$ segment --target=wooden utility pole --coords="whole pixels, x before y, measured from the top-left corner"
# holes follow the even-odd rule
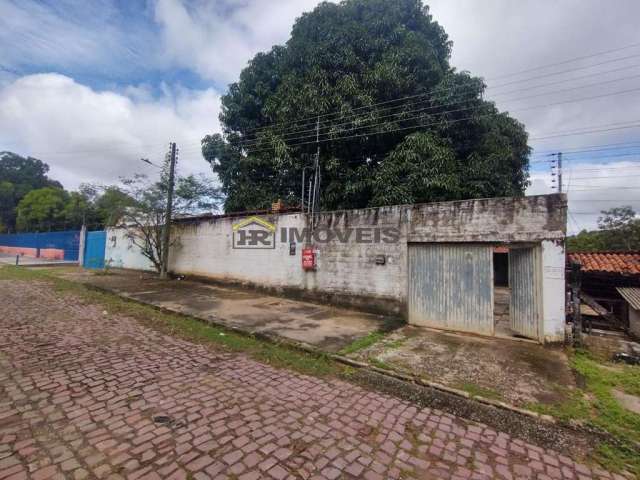
[[[571,285],[572,299],[573,321],[573,334],[574,346],[578,347],[582,346],[583,342],[582,336],[583,332],[582,320],[580,308],[581,301],[580,299],[581,277],[581,264],[574,261],[571,265]]]
[[[315,158],[314,167],[313,192],[311,199],[311,230],[314,231],[315,225],[316,209],[319,208],[319,191],[320,187],[319,168],[320,149],[319,142],[319,135],[320,121],[318,115],[316,125],[316,138],[317,150]]]
[[[168,278],[168,265],[169,253],[170,233],[172,212],[175,177],[176,153],[176,143],[172,142],[170,145],[170,162],[168,186],[167,201],[165,216],[165,220],[162,235],[162,256],[160,277],[164,279]]]

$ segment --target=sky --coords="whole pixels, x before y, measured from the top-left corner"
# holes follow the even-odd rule
[[[0,0],[0,149],[37,157],[51,165],[50,175],[70,190],[85,182],[111,183],[136,172],[156,175],[154,168],[139,161],[143,157],[159,163],[172,140],[178,143],[180,173],[212,173],[200,154],[199,143],[203,135],[221,131],[218,119],[221,97],[254,55],[286,41],[296,18],[319,3],[314,0],[47,0]],[[434,0],[428,3],[432,14],[453,40],[452,66],[487,79],[486,97],[526,125],[532,148],[530,194],[552,193],[556,188],[552,182],[550,154],[563,151],[563,188],[569,195],[569,232],[595,227],[600,210],[628,204],[640,211],[640,44],[636,20],[640,17],[640,3],[636,0]]]

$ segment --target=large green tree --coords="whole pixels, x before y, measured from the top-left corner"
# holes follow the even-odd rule
[[[18,205],[17,210],[17,229],[23,231],[48,231],[61,229],[60,226],[65,224],[65,208],[69,200],[69,195],[65,190],[51,187],[47,187],[39,189],[32,190],[24,196]]]
[[[599,230],[593,231],[582,230],[579,234],[567,238],[567,247],[570,252],[592,251],[636,251],[640,250],[640,219],[636,217],[636,213],[631,206],[621,206],[602,211],[598,221]]]
[[[230,211],[264,208],[280,197],[290,204],[299,204],[303,167],[310,165],[316,150],[316,117],[319,121],[320,157],[322,183],[321,204],[324,209],[351,208],[409,202],[480,197],[522,195],[528,183],[528,157],[527,134],[521,124],[482,98],[485,86],[482,80],[451,68],[449,61],[452,45],[442,27],[431,16],[420,0],[345,0],[339,4],[323,3],[297,20],[287,43],[255,56],[223,97],[220,118],[224,132],[203,138],[202,153],[219,177],[226,197],[225,210]]]
[[[30,191],[46,187],[52,187],[62,189],[62,185],[58,182],[48,178],[49,166],[40,160],[30,157],[23,157],[12,152],[2,151],[0,155],[0,222],[5,230],[14,230],[16,225],[16,208],[19,203]]]

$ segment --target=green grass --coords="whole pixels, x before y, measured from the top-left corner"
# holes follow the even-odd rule
[[[383,342],[388,332],[376,331],[356,340],[349,345],[343,348],[339,353],[342,355],[347,355],[356,353],[370,347],[379,342]],[[396,340],[385,342],[382,345],[385,350],[396,349],[406,342],[407,338],[401,338]]]
[[[503,399],[502,395],[498,392],[492,389],[483,387],[469,382],[465,382],[456,387],[465,391],[473,396],[480,396],[488,399],[499,400]]]
[[[377,331],[376,332],[372,332],[365,336],[356,340],[349,345],[343,348],[339,353],[342,355],[347,355],[352,354],[367,348],[371,346],[384,338],[385,334],[381,332]]]
[[[72,294],[77,296],[81,302],[100,304],[110,313],[130,316],[147,326],[171,335],[175,335],[194,342],[212,344],[229,351],[246,353],[255,359],[279,368],[288,368],[301,373],[319,376],[349,376],[351,369],[331,360],[328,356],[305,352],[285,345],[270,342],[205,323],[192,317],[164,312],[153,307],[124,299],[114,294],[95,290],[78,283],[58,277],[62,270],[58,269],[31,269],[9,266],[0,268],[0,280],[44,281],[52,285],[55,290],[63,294]]]
[[[407,338],[401,338],[385,343],[384,346],[385,350],[386,350],[396,349],[402,346],[407,340]]]
[[[388,370],[393,370],[393,367],[385,362],[374,357],[372,357],[367,360],[369,364],[381,369]]]
[[[633,395],[640,395],[640,367],[607,363],[598,360],[585,351],[576,351],[571,356],[571,364],[576,373],[584,378],[585,389],[570,393],[567,400],[559,404],[549,405],[534,404],[529,407],[542,413],[550,414],[564,421],[578,421],[610,433],[617,441],[618,445],[603,444],[598,447],[597,458],[605,467],[619,469],[626,469],[640,477],[640,416],[622,407],[613,395],[612,390],[617,389]]]

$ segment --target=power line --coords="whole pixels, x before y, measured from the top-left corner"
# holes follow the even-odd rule
[[[620,148],[625,148],[624,145],[629,145],[629,149],[636,146],[640,146],[640,141],[628,141],[626,142],[621,142],[601,144],[589,145],[578,147],[576,148],[588,149],[602,147],[616,146],[620,146]],[[555,152],[557,149],[552,150],[536,150],[537,153],[534,155],[540,155],[546,152],[551,153]],[[566,149],[562,151],[567,152],[577,152],[575,151],[581,152],[587,150],[578,150],[574,149]],[[602,150],[607,150],[606,148]]]
[[[580,157],[576,158],[565,158],[566,161],[571,162],[584,162],[601,159],[606,159],[628,157],[635,157],[640,156],[640,152],[630,152],[632,153],[610,154],[603,154],[600,156]],[[540,163],[549,163],[554,161],[550,159],[537,158],[529,161],[533,164]],[[632,161],[626,161],[632,163]]]
[[[558,102],[554,102],[546,104],[514,109],[516,111],[524,111],[558,105],[602,98],[639,91],[640,87],[631,89],[599,95]],[[332,141],[394,132],[414,128],[421,128],[427,126],[436,124],[441,122],[437,122],[429,124],[417,125],[401,128],[349,136],[336,137],[318,140],[321,142]],[[458,119],[450,120],[449,123],[454,123],[465,120],[496,115],[494,112],[490,114],[484,114],[473,117],[467,117]],[[346,132],[360,129],[361,128],[369,128],[388,124],[388,122],[381,124],[377,124],[351,129],[347,129]],[[436,115],[442,115],[471,109],[466,108],[442,112]],[[274,147],[265,147],[253,150],[253,153],[264,151],[272,150]],[[419,116],[392,121],[393,123],[401,121],[408,121],[422,118]],[[302,142],[286,145],[290,147],[298,146],[316,142]],[[530,140],[549,138],[560,136],[564,136],[561,134],[544,137],[531,138]],[[309,138],[309,135],[289,139],[294,140]],[[639,125],[627,126],[621,128],[635,128]],[[266,142],[275,145],[274,141]],[[327,134],[322,135],[327,136]]]
[[[499,85],[487,86],[488,90],[542,78],[583,70],[632,58],[640,57],[640,53],[628,56],[609,60],[585,66],[558,72],[553,72],[538,76],[517,80]],[[353,112],[378,106],[421,97],[432,94],[436,91],[441,91],[443,87],[438,86],[427,92],[388,100],[358,107],[351,110]],[[295,120],[295,122],[308,122],[309,125],[318,118],[324,118],[345,114],[335,111],[327,113],[300,118]],[[245,133],[267,129],[272,129],[283,122],[272,122],[271,124],[242,130]],[[545,67],[536,67],[528,70],[531,71]],[[476,84],[474,80],[467,83],[470,84]],[[596,56],[601,54],[594,54],[590,56]],[[462,84],[456,87],[465,86]],[[322,120],[323,123],[327,120]]]
[[[491,79],[508,78],[506,77],[516,76],[520,74],[525,73],[539,69],[547,68],[561,65],[599,56],[640,46],[640,43],[635,43],[629,45],[613,49],[603,51],[578,57],[572,57],[572,58],[557,62],[514,72],[491,78]]]
[[[465,103],[476,99],[475,95],[474,97],[465,98],[460,101],[438,105],[430,105],[420,108],[412,110],[405,110],[396,113],[362,119],[363,122],[377,121],[398,115],[405,115],[411,113],[424,112],[428,110],[436,109]],[[640,77],[640,74],[633,76],[593,83],[581,86],[565,89],[509,99],[504,99],[501,101],[520,101],[541,96],[567,92],[576,90]],[[289,132],[284,131],[278,132],[279,140],[286,141],[288,136],[298,133],[302,133],[309,132],[309,135],[305,135],[288,140],[310,137],[316,133],[317,124],[313,128],[305,129],[289,129]],[[340,123],[335,123],[325,122],[320,128],[320,130],[325,130],[355,123],[359,119],[349,121]],[[382,113],[383,111],[403,108],[414,105],[419,105],[427,100],[421,100],[416,102],[410,102],[401,105],[384,108],[375,113]],[[247,140],[241,140],[241,144],[243,148],[248,148],[256,145],[265,140],[255,137]],[[356,117],[356,114],[340,118],[345,118]],[[366,128],[368,125],[362,125],[356,128]],[[517,91],[529,91],[526,88]],[[453,98],[460,97],[462,95],[457,95]],[[457,110],[450,110],[447,112],[453,112]],[[327,135],[330,133],[322,133],[322,135]],[[466,107],[466,109],[473,108],[475,107]],[[470,95],[466,93],[463,95]]]
[[[573,180],[595,180],[623,178],[632,178],[639,177],[640,175],[633,174],[631,175],[626,174],[624,175],[598,176],[578,177],[574,177]]]
[[[398,102],[406,100],[411,100],[405,103],[376,110],[375,113],[380,113],[389,110],[399,109],[410,105],[423,103],[430,99],[434,99],[434,94],[439,91],[447,93],[451,93],[456,90],[469,87],[468,85],[477,86],[476,82],[469,82],[466,84],[455,85],[448,90],[438,87],[426,93],[413,95],[357,108],[353,111],[368,108],[372,108],[378,105],[394,102]],[[252,139],[250,134],[244,142],[248,143],[255,139],[258,134],[262,131],[277,132],[281,134],[294,133],[315,132],[316,125],[316,121],[290,127],[277,127],[276,124],[242,130],[245,134],[255,132]],[[518,98],[501,100],[504,101],[520,101],[525,99],[565,92],[605,84],[636,78],[640,75],[632,75],[634,76],[625,77],[598,82],[555,91],[546,92]],[[530,91],[531,87],[520,88],[492,96],[492,99],[504,95],[526,91]],[[351,113],[347,115],[341,114],[338,119],[354,118],[359,116],[366,115],[373,112],[365,112],[363,113]],[[476,99],[477,88],[472,91],[459,93],[453,98],[465,95],[475,95],[463,101],[468,101]],[[330,128],[334,124],[332,120],[325,120],[320,123],[322,129]],[[548,84],[538,85],[536,88],[574,80],[574,78]],[[453,103],[430,106],[434,108],[462,103],[462,101]],[[598,72],[597,75],[602,75],[602,72]],[[525,79],[519,82],[530,80]]]
[[[632,128],[640,128],[640,123],[636,123],[638,124],[634,124],[616,127],[608,128],[590,129],[592,130],[585,129],[581,131],[570,131],[566,133],[561,133],[543,136],[530,138],[529,140],[543,140],[567,136],[582,135],[612,131],[627,129]]]
[[[636,58],[640,57],[640,54],[635,54],[630,56],[613,59],[577,68],[573,69],[566,70],[558,72],[552,72],[547,74],[541,75],[535,77],[531,77],[525,80],[517,80],[510,82],[501,84],[491,87],[492,88],[504,87],[509,85],[542,78],[546,78],[551,76],[564,74],[587,69],[599,66],[629,59]],[[486,88],[490,88],[489,86]]]
[[[572,82],[588,78],[595,77],[599,77],[603,75],[607,75],[613,73],[634,68],[640,67],[640,64],[633,64],[635,65],[630,65],[608,70],[603,72],[596,72],[584,75],[567,78],[537,85],[534,85],[526,87],[527,90],[531,90],[563,83]],[[502,92],[501,94],[508,94],[517,92],[522,90],[520,89],[516,89],[514,90],[510,90],[506,92]],[[487,86],[487,89],[492,89],[497,87],[491,87]]]
[[[640,190],[640,187],[633,187],[615,186],[603,187],[605,186],[601,187],[585,188],[581,188],[573,190],[573,192],[589,191],[596,190],[609,190],[614,189],[619,190],[623,189],[624,190]],[[585,186],[578,186],[581,187],[587,187]]]

